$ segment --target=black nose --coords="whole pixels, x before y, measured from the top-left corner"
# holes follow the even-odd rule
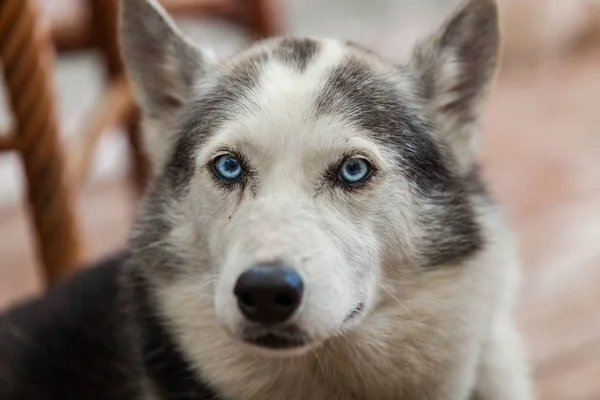
[[[291,268],[271,265],[262,265],[251,268],[238,277],[233,293],[237,296],[239,309],[247,319],[264,324],[272,324],[284,322],[297,310],[301,302],[303,291],[303,281],[299,274]]]

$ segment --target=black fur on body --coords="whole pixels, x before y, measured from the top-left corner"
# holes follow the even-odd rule
[[[121,253],[88,267],[71,278],[58,284],[43,295],[12,307],[0,316],[0,400],[112,400],[141,399],[150,386],[161,400],[216,400],[220,398],[191,371],[188,363],[171,338],[171,334],[154,311],[142,281],[126,278],[131,284],[121,285],[126,265],[127,254]]]

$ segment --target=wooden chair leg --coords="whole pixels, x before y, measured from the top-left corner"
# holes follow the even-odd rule
[[[122,73],[124,69],[120,54],[118,39],[118,14],[119,0],[88,0],[91,11],[93,28],[95,34],[94,41],[96,45],[104,55],[108,77],[112,79]]]
[[[27,194],[39,251],[44,267],[44,276],[49,284],[73,270],[82,259],[82,247],[76,227],[75,207],[66,180],[63,154],[61,150],[56,118],[50,71],[51,67],[51,43],[47,34],[43,34],[33,5],[30,0],[1,0],[0,5],[0,57],[3,67],[9,99],[16,125],[14,139],[23,164],[27,182]]]

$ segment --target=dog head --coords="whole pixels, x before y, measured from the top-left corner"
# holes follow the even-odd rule
[[[485,245],[476,204],[483,191],[476,172],[476,144],[480,108],[496,66],[499,41],[496,4],[491,0],[467,0],[431,39],[418,46],[409,64],[399,66],[357,45],[331,40],[276,38],[262,41],[218,63],[184,37],[155,0],[124,0],[121,32],[124,60],[143,113],[146,146],[153,165],[154,179],[141,205],[132,240],[132,254],[140,263],[139,272],[157,292],[159,306],[182,334],[198,335],[210,325],[220,325],[235,341],[252,343],[257,348],[297,351],[359,327],[385,307],[398,307],[397,296],[409,297],[420,289],[416,283],[432,270],[458,268],[481,252]]]

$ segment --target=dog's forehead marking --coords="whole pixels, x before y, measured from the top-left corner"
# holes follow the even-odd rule
[[[279,61],[289,65],[293,65],[299,72],[303,72],[314,57],[318,50],[319,46],[318,41],[308,38],[294,39],[288,38],[284,38],[275,49],[273,53]]]
[[[304,57],[307,53],[304,45],[298,43],[295,52],[288,50],[294,47],[289,44],[292,40],[288,39],[283,41],[281,45],[271,51],[276,57],[267,57],[265,61],[261,66],[255,91],[262,98],[261,111],[265,113],[273,112],[267,107],[278,101],[284,101],[292,96],[298,99],[302,97],[309,100],[312,92],[316,91],[331,70],[343,60],[346,50],[341,44],[332,40],[321,40],[318,46],[314,48],[310,58]]]
[[[263,63],[255,90],[256,99],[260,116],[266,119],[273,119],[284,118],[296,120],[305,119],[313,116],[313,104],[330,71],[342,62],[347,52],[346,48],[336,41],[332,40],[322,40],[319,44],[318,52],[314,54],[310,62],[303,61],[303,68],[299,70],[297,62],[290,64],[288,58],[283,61],[278,57]],[[276,54],[281,50],[281,46],[275,50]],[[281,132],[283,136],[287,132]]]
[[[265,50],[264,54],[273,54],[273,58],[266,56],[264,60],[258,67],[257,77],[251,89],[246,90],[246,95],[240,98],[234,106],[237,110],[234,117],[229,118],[214,132],[208,144],[214,143],[234,147],[238,145],[250,143],[253,147],[263,147],[263,155],[270,156],[276,153],[288,153],[294,157],[299,156],[299,149],[315,149],[322,148],[337,137],[348,136],[345,129],[325,129],[327,124],[320,123],[316,127],[314,102],[331,71],[346,58],[347,50],[343,45],[333,40],[320,40],[310,61],[305,57],[307,51],[299,50],[295,53],[298,58],[294,60],[288,50],[284,50],[285,58],[280,54],[281,46]],[[212,146],[199,149],[199,159],[205,159]],[[308,46],[300,39],[299,49],[304,49]],[[283,40],[284,48],[289,49],[292,45]]]

